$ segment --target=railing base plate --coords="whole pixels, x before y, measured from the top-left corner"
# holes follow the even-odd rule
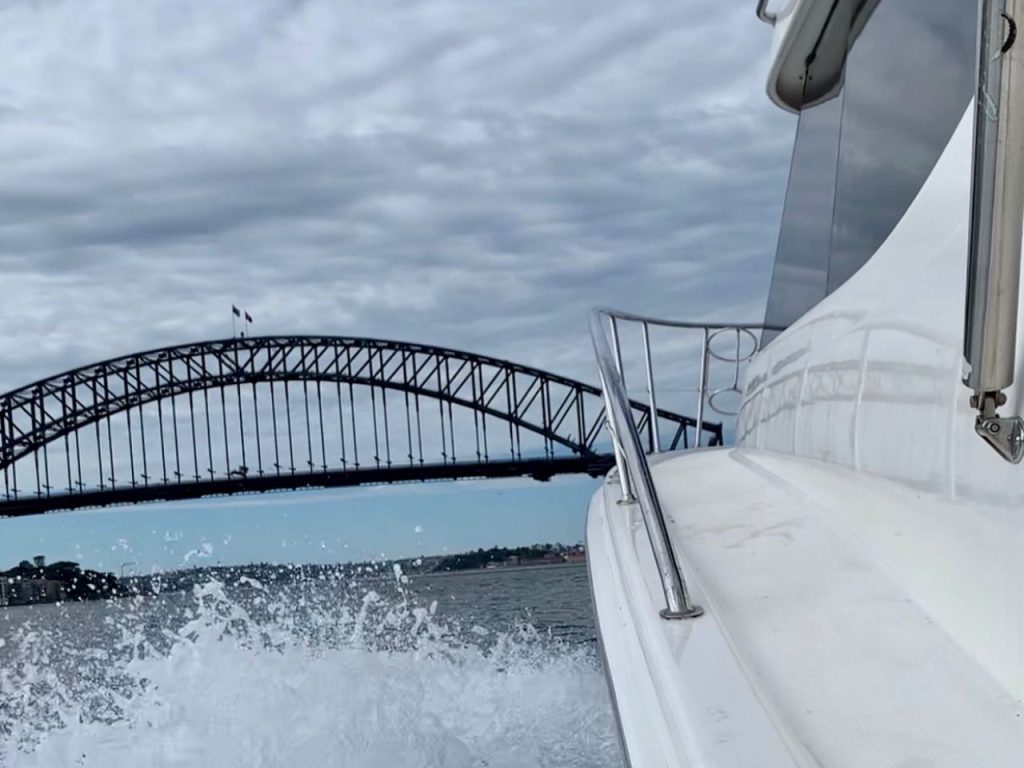
[[[704,609],[698,605],[692,605],[689,609],[681,611],[672,611],[667,608],[659,610],[659,614],[663,619],[670,620],[677,620],[698,618],[704,614]]]

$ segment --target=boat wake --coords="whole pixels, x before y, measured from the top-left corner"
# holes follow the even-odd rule
[[[610,766],[622,763],[603,675],[592,648],[553,640],[527,627],[499,633],[480,627],[448,627],[435,616],[436,604],[419,605],[400,589],[348,588],[344,598],[316,583],[270,589],[244,576],[234,585],[212,580],[188,594],[93,604],[88,624],[77,618],[81,604],[41,611],[8,634],[0,655],[0,766],[24,768],[39,766],[204,766],[233,767],[322,766],[395,767]]]

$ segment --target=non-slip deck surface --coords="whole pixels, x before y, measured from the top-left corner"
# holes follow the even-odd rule
[[[1019,520],[977,508],[925,496],[899,485],[815,462],[750,452],[721,450],[693,453],[657,462],[652,468],[674,545],[698,595],[729,639],[734,652],[770,718],[785,735],[797,761],[812,765],[917,768],[928,766],[1024,766],[1024,708],[1020,703],[1024,674],[1022,578],[1024,559]]]

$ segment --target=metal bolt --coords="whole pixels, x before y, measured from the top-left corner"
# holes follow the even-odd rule
[[[988,430],[993,434],[998,434],[1000,430],[1000,424],[992,422],[988,426]]]

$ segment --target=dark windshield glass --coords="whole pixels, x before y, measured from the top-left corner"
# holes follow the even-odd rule
[[[766,324],[787,326],[843,283],[867,261],[900,220],[942,152],[966,108],[974,88],[977,4],[958,0],[882,0],[848,52],[843,89],[838,97],[801,112],[766,316]]]
[[[830,292],[840,286],[865,263],[887,237],[915,197],[963,115],[973,90],[977,4],[961,0],[891,0],[882,3],[848,55],[828,287]]]
[[[801,115],[796,138],[765,325],[787,326],[826,295],[828,274],[828,260],[822,256],[829,254],[836,175],[838,145],[842,100],[842,95],[806,110]]]

